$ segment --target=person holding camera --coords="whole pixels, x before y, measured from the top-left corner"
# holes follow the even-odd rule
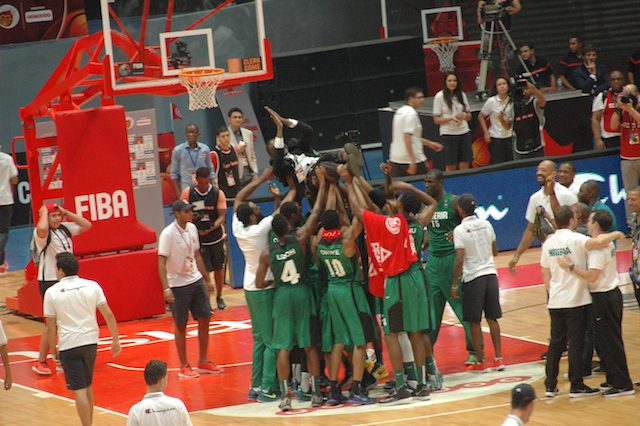
[[[595,98],[592,107],[592,116],[591,121],[594,138],[594,144],[596,149],[604,149],[620,146],[620,130],[614,131],[611,127],[611,118],[616,112],[617,95],[622,92],[624,81],[624,76],[622,72],[618,70],[613,70],[609,76],[609,82],[610,88],[598,94]]]
[[[483,106],[478,117],[478,122],[483,131],[484,139],[489,145],[491,156],[491,164],[495,164],[513,160],[513,123],[510,118],[513,114],[513,104],[510,98],[510,86],[506,77],[498,77],[494,84],[494,91],[496,94],[488,99]],[[490,119],[490,127],[487,127],[486,119]]]
[[[542,132],[545,122],[544,113],[544,109],[546,105],[546,99],[541,91],[534,85],[526,79],[518,79],[514,90],[513,109],[513,117],[509,117],[513,123],[513,132],[515,137],[514,154],[515,159],[535,158],[544,156],[544,138]]]

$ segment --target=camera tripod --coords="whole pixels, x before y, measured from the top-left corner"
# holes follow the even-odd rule
[[[479,81],[476,94],[477,100],[485,100],[487,97],[486,89],[489,66],[491,59],[491,55],[493,48],[494,35],[504,34],[505,38],[516,55],[520,63],[523,67],[526,73],[527,78],[535,85],[535,82],[527,65],[517,51],[518,50],[509,32],[506,28],[502,20],[502,14],[507,13],[501,10],[500,13],[486,13],[484,21],[481,30],[480,64]],[[496,29],[496,23],[500,27]]]

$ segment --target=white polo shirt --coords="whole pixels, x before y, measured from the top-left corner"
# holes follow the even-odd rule
[[[510,414],[509,414],[502,424],[501,426],[524,426],[524,422],[517,416]]]
[[[444,101],[443,91],[439,91],[435,96],[433,102],[433,116],[440,116],[443,118],[454,118],[457,114],[471,110],[467,99],[466,94],[462,93],[463,99],[463,104],[459,103],[456,97],[453,97],[452,102],[452,106],[451,110]],[[439,135],[461,135],[469,132],[469,126],[467,120],[461,120],[457,123],[453,121],[439,125]]]
[[[568,229],[559,229],[548,237],[542,246],[540,266],[550,269],[549,297],[547,307],[551,309],[571,308],[588,305],[592,303],[587,282],[574,273],[559,267],[557,259],[564,256],[568,256],[574,265],[583,269],[587,269],[587,252],[585,244],[589,237],[572,231]]]
[[[68,237],[66,233],[61,228],[53,229],[49,228],[49,232],[51,236],[49,245],[43,255],[42,251],[47,243],[48,236],[42,238],[38,237],[36,228],[33,232],[34,241],[40,257],[39,262],[37,279],[40,281],[57,281],[56,270],[56,256],[58,253],[67,252],[73,253],[73,245],[72,238]],[[73,222],[62,222],[61,226],[65,226],[72,236],[77,235],[81,229],[79,225]]]
[[[175,221],[163,229],[159,237],[158,250],[158,254],[167,258],[166,264],[167,278],[168,284],[170,288],[179,287],[183,287],[194,283],[203,277],[202,276],[195,261],[195,252],[200,249],[197,228],[193,223],[187,222],[185,229],[182,229]]]
[[[191,426],[192,423],[184,403],[179,399],[168,396],[161,392],[147,393],[142,400],[131,407],[128,415],[127,426]]]
[[[545,211],[551,214],[552,212],[550,201],[550,195],[544,194],[544,188],[542,188],[530,196],[527,206],[525,217],[528,222],[534,223],[536,214],[536,207],[540,206],[544,207]],[[560,206],[566,205],[570,206],[577,203],[577,196],[570,190],[557,182],[554,184],[554,190]]]
[[[11,178],[18,176],[18,171],[11,156],[0,151],[0,206],[10,205],[14,204],[12,188],[10,181]]]
[[[480,112],[485,116],[490,119],[491,123],[489,129],[488,129],[490,137],[495,138],[503,139],[512,137],[513,132],[512,128],[506,130],[498,118],[498,113],[502,112],[505,119],[513,115],[513,104],[508,97],[503,101],[497,94],[487,99]]]
[[[427,160],[421,140],[422,136],[422,126],[417,111],[411,105],[404,105],[397,110],[393,117],[392,130],[392,139],[389,154],[389,161],[400,164],[411,164],[411,159],[406,149],[404,138],[407,133],[412,134],[411,144],[416,163],[423,163]]]
[[[493,242],[497,239],[492,225],[488,221],[472,215],[465,217],[459,225],[455,227],[453,232],[455,249],[464,249],[465,253],[464,257],[462,275],[463,282],[467,283],[478,277],[491,274],[497,274],[493,256]]]
[[[588,269],[596,269],[601,271],[600,275],[596,281],[589,284],[589,291],[592,293],[607,292],[613,290],[619,286],[619,277],[617,269],[617,263],[615,251],[615,247],[613,243],[609,243],[609,245],[601,249],[593,250],[588,250]]]
[[[273,220],[273,216],[264,217],[258,224],[250,225],[246,227],[238,218],[235,212],[232,219],[232,232],[236,239],[245,259],[245,265],[243,283],[244,290],[251,291],[263,290],[257,288],[255,282],[261,254],[264,249],[268,247],[268,237]],[[274,279],[270,270],[265,278],[269,280]]]
[[[610,138],[620,136],[620,132],[608,132],[604,127],[604,116],[605,104],[604,100],[606,97],[608,92],[600,92],[594,99],[592,106],[592,112],[603,111],[603,115],[600,121],[600,125],[601,135],[602,138]],[[615,101],[615,97],[610,108],[616,108]]]
[[[8,340],[5,331],[3,327],[2,321],[0,319],[0,346],[3,346],[7,344],[8,342]]]
[[[48,318],[55,317],[58,329],[60,351],[71,349],[82,346],[98,343],[99,331],[96,315],[97,306],[108,303],[102,289],[97,282],[73,276],[63,278],[47,290],[44,299],[44,316]]]

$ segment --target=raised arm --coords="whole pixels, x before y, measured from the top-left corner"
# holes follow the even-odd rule
[[[357,252],[357,247],[356,240],[362,231],[363,229],[363,225],[361,221],[356,217],[354,217],[350,226],[346,230],[343,235],[344,254],[349,257],[354,256]]]
[[[236,212],[239,205],[240,205],[248,199],[255,190],[258,187],[264,182],[271,178],[273,174],[273,170],[271,167],[267,167],[259,178],[249,182],[246,186],[241,189],[236,196],[234,201],[233,210],[234,214]]]
[[[48,215],[48,211],[46,205],[42,205],[39,211],[39,216],[38,221],[36,227],[36,233],[39,238],[46,238],[48,234],[49,230]]]
[[[547,102],[545,97],[543,93],[534,85],[530,82],[528,80],[527,84],[527,88],[532,91],[531,92],[536,99],[539,107],[541,108],[545,108]]]
[[[317,198],[309,217],[303,226],[299,228],[296,234],[303,247],[306,245],[306,242],[317,226],[319,217],[324,208],[327,195],[327,189],[324,171],[321,171],[318,167],[316,174],[318,178],[319,188]]]
[[[395,181],[392,185],[392,189],[399,192],[412,192],[426,207],[418,216],[418,220],[423,227],[429,225],[437,207],[437,201],[425,192],[420,190],[412,184],[401,181]]]
[[[361,222],[364,222],[363,217],[363,213],[364,209],[358,200],[353,183],[353,179],[347,168],[343,165],[339,165],[337,169],[340,176],[345,180],[348,193],[348,197],[349,203],[351,210],[353,216],[358,218]]]
[[[84,218],[84,217],[62,207],[63,206],[58,206],[58,210],[59,209],[62,215],[68,218],[80,226],[80,232],[84,232],[92,228],[92,223],[88,220]]]
[[[618,231],[606,233],[601,234],[594,238],[589,238],[585,243],[585,248],[588,250],[598,249],[606,247],[610,243],[616,240],[625,238],[625,236],[622,232]]]

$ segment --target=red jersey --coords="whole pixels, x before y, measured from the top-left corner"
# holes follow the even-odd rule
[[[612,90],[608,90],[606,96],[603,100],[604,108],[602,117],[604,130],[610,133],[619,133],[619,131],[611,129],[611,118],[613,114],[617,113],[616,100],[611,91]]]
[[[367,211],[363,211],[364,226],[367,237],[367,244],[372,254],[370,260],[375,266],[377,271],[382,271],[385,276],[395,276],[407,270],[411,265],[417,261],[417,253],[413,239],[410,234],[408,224],[404,217],[397,215],[390,217],[374,213]]]
[[[640,159],[640,125],[625,111],[621,117],[620,130],[621,135],[620,140],[620,156],[624,159]]]

